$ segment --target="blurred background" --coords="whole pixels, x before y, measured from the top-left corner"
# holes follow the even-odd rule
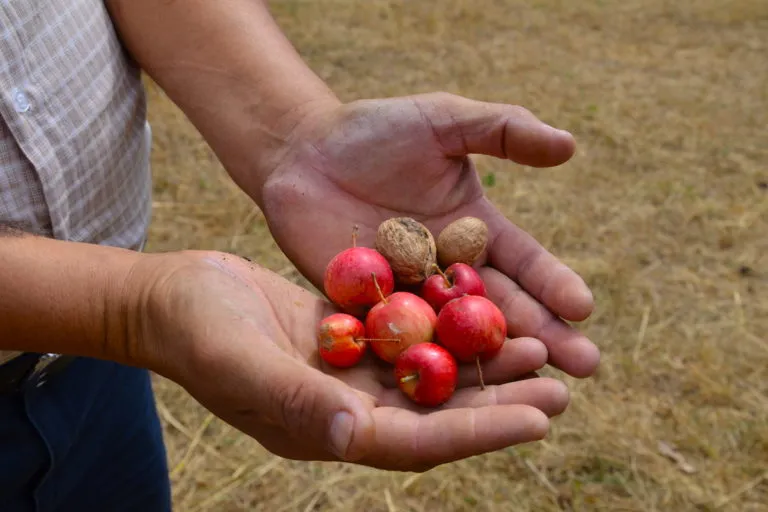
[[[555,423],[547,440],[436,468],[424,474],[392,473],[330,463],[301,463],[278,459],[204,410],[175,384],[158,378],[155,383],[166,435],[177,511],[549,511],[572,510],[641,511],[768,511],[768,86],[768,2],[764,0],[472,0],[434,1],[274,0],[270,9],[307,62],[345,100],[443,90],[483,100],[522,104],[553,125],[573,131],[579,147],[573,160],[559,168],[538,170],[488,158],[475,159],[488,195],[507,215],[580,273],[594,290],[598,309],[582,327],[604,352],[597,376],[581,381],[565,378],[572,390],[572,405]],[[215,157],[181,112],[150,82],[155,204],[149,250],[216,249],[246,255],[293,281],[306,284],[271,239],[262,214],[228,178]]]

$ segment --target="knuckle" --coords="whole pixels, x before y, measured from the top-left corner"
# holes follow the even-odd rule
[[[490,393],[488,395],[488,401],[487,406],[494,406],[500,405],[500,402],[498,392],[498,386],[489,386]],[[473,431],[473,435],[475,436],[477,435],[476,430],[476,425],[473,419],[472,427]]]
[[[456,98],[456,95],[445,91],[436,91],[429,94],[430,99],[436,102],[446,102],[451,101]]]
[[[498,305],[504,316],[507,323],[508,331],[508,337],[516,336],[522,333],[531,333],[532,325],[535,319],[527,305],[529,299],[526,293],[519,288],[510,292],[498,299]]]
[[[315,393],[302,381],[298,381],[289,385],[280,386],[276,391],[275,395],[279,403],[278,408],[282,425],[290,431],[297,432],[304,432],[311,422],[315,408]]]
[[[510,113],[513,117],[524,118],[529,118],[533,116],[532,112],[528,109],[520,105],[509,105],[508,109]]]
[[[522,283],[529,282],[537,282],[533,278],[536,274],[536,270],[538,270],[544,255],[543,250],[538,247],[533,247],[528,249],[519,256],[516,275],[523,289],[527,287]],[[536,288],[528,291],[538,295],[541,291],[544,283],[538,282],[536,287],[529,285],[528,288]]]
[[[524,297],[520,289],[511,291],[498,299],[497,300],[497,305],[507,319],[508,321],[513,312],[517,310],[518,306]]]

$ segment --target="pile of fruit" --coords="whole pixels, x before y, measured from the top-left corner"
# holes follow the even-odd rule
[[[357,228],[353,229],[352,246],[337,254],[327,266],[324,278],[324,289],[327,296],[341,311],[328,316],[319,323],[317,334],[319,355],[328,363],[336,367],[349,368],[359,363],[369,346],[378,358],[392,365],[398,388],[415,403],[429,407],[437,406],[448,400],[456,390],[458,363],[475,363],[482,388],[484,388],[481,362],[495,356],[501,349],[507,335],[504,315],[486,295],[485,284],[473,265],[487,246],[488,228],[482,220],[472,217],[458,219],[444,228],[436,239],[425,226],[412,218],[396,217],[383,222],[378,228],[374,249],[357,245]]]

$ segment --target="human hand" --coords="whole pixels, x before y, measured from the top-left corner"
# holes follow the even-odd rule
[[[276,241],[300,271],[321,288],[324,268],[334,254],[349,246],[352,226],[358,224],[360,245],[372,245],[379,222],[394,216],[410,216],[424,223],[434,233],[461,216],[476,216],[489,224],[489,245],[479,264],[490,298],[505,312],[510,335],[539,338],[547,346],[549,363],[575,377],[588,377],[598,368],[599,352],[595,345],[563,320],[580,321],[590,316],[594,298],[581,278],[500,213],[485,196],[469,154],[485,154],[536,167],[556,166],[568,160],[575,150],[572,135],[547,126],[527,110],[514,106],[479,102],[449,94],[439,93],[391,99],[359,101],[344,105],[327,101],[319,102],[314,112],[306,108],[268,174],[256,198],[262,207]]]
[[[318,358],[315,337],[317,323],[335,310],[330,303],[268,271],[235,256],[217,252],[189,252],[145,255],[134,267],[125,295],[133,298],[124,310],[129,320],[125,345],[133,361],[146,361],[147,367],[177,382],[215,415],[252,437],[277,456],[302,460],[344,460],[382,469],[422,471],[443,463],[543,438],[548,430],[548,417],[563,412],[569,398],[565,386],[557,380],[542,378],[513,380],[530,375],[546,363],[547,351],[539,340],[525,338],[507,342],[503,351],[483,368],[487,389],[480,391],[474,366],[468,365],[460,371],[458,390],[448,402],[438,409],[422,409],[410,402],[395,385],[391,367],[379,363],[370,353],[358,366],[342,370],[331,368]]]
[[[367,100],[341,105],[329,87],[305,64],[269,13],[266,2],[247,0],[223,2],[157,2],[149,0],[111,0],[106,4],[126,50],[194,123],[234,179],[262,208],[279,245],[306,276],[319,287],[324,266],[336,252],[347,246],[352,224],[360,224],[360,242],[369,245],[377,226],[386,217],[409,214],[435,231],[461,215],[474,215],[488,222],[492,239],[482,272],[492,298],[504,309],[513,335],[538,337],[548,346],[550,363],[575,376],[588,376],[595,371],[600,356],[595,346],[559,319],[582,320],[592,311],[592,297],[582,280],[503,216],[485,199],[468,154],[482,153],[542,167],[560,164],[572,156],[574,145],[571,136],[548,127],[524,109],[508,105],[484,103],[446,94],[431,94],[384,100]]]

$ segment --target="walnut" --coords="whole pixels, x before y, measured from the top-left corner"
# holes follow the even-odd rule
[[[457,261],[472,266],[486,248],[488,240],[488,227],[483,220],[473,217],[464,217],[454,221],[445,227],[437,237],[437,261],[444,269]]]
[[[412,285],[420,283],[432,274],[436,258],[436,245],[432,234],[424,225],[409,217],[398,217],[389,219],[381,223],[377,232],[375,247],[389,262],[397,281],[406,285]]]

